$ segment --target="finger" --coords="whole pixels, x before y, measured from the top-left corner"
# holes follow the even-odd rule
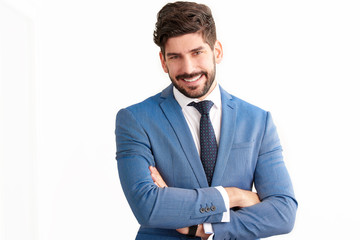
[[[149,167],[149,168],[152,174],[153,173],[160,175],[160,174],[157,169],[156,167],[152,166]]]
[[[160,174],[156,168],[152,166],[149,167],[149,168],[151,172],[151,176],[152,176],[154,181],[157,181],[162,180],[162,178]],[[155,177],[155,180],[154,179]]]
[[[175,230],[182,234],[184,234],[184,235],[189,233],[189,227],[184,227],[186,228],[177,229]]]
[[[154,182],[158,187],[162,187],[161,182],[158,177],[157,175],[152,173],[151,175],[152,179]]]
[[[167,185],[163,179],[162,179],[161,175],[157,175],[157,184],[158,182],[160,186],[163,187],[167,187]]]
[[[160,174],[156,168],[152,166],[149,166],[149,171],[150,169],[152,179],[156,185],[162,188],[167,187],[168,187],[164,180],[162,178]]]
[[[167,187],[167,186],[163,179],[162,179],[160,175],[156,174],[151,174],[153,180],[158,186],[162,188]]]
[[[156,175],[155,174],[151,174],[152,179],[154,182],[155,184],[157,180],[156,178]]]
[[[165,182],[161,180],[160,183],[159,183],[162,188],[167,187],[166,183]]]
[[[153,166],[149,166],[150,174],[155,185],[158,185],[156,186],[160,187],[158,183],[157,182],[158,178],[157,180],[157,176],[155,172],[155,168]]]
[[[160,175],[156,169],[155,167],[151,166],[149,166],[150,174],[152,178],[152,179],[154,182],[155,184],[158,180],[158,175]]]

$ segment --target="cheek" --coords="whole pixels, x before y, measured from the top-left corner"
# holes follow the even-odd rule
[[[168,65],[167,66],[167,70],[170,75],[170,76],[174,76],[177,75],[179,70],[178,67],[177,67],[174,65],[170,65],[172,64]]]
[[[203,61],[201,64],[201,66],[202,68],[208,70],[206,71],[212,70],[214,66],[214,62],[210,60],[206,59],[208,60]]]
[[[214,66],[214,57],[212,56],[213,57],[206,56],[205,58],[205,55],[202,59],[201,57],[198,62],[199,66],[200,66],[205,69],[212,69]]]

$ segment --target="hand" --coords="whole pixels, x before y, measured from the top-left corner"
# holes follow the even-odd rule
[[[149,167],[149,168],[151,175],[152,179],[157,186],[161,188],[168,187],[164,180],[162,178],[160,174],[156,168],[152,166]]]
[[[225,190],[227,191],[229,198],[230,204],[230,208],[235,207],[249,207],[254,205],[261,202],[260,201],[260,200],[257,194],[257,193],[241,189],[234,187],[226,187]]]

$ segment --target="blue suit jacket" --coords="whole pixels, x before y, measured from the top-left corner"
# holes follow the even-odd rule
[[[255,239],[289,232],[293,227],[297,205],[294,195],[290,178],[283,161],[282,150],[276,130],[270,114],[229,94],[220,87],[222,102],[222,117],[220,141],[216,166],[211,186],[236,187],[250,191],[254,183],[261,203],[250,207],[230,210],[230,223],[221,223],[222,214],[226,209],[220,193],[214,188],[208,185],[201,161],[180,106],[173,96],[172,84],[160,93],[140,103],[119,111],[116,120],[116,134],[118,170],[123,190],[133,212],[141,226],[136,239],[184,239],[184,235],[177,233],[175,229],[207,222],[213,223],[214,239]],[[159,188],[154,184],[148,168],[151,165],[156,166],[169,188]]]

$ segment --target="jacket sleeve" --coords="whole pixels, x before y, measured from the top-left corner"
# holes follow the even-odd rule
[[[230,211],[230,223],[217,223],[213,224],[214,234],[214,240],[247,239],[257,239],[287,233],[291,231],[294,225],[297,206],[290,178],[284,163],[282,155],[282,150],[275,126],[272,120],[270,113],[267,113],[267,117],[256,166],[254,177],[254,183],[261,202],[253,206]]]
[[[198,224],[205,222],[213,223],[221,221],[222,215],[226,210],[224,202],[220,193],[214,188],[185,189],[169,187],[167,188],[160,188],[155,185],[150,175],[149,165],[156,165],[156,160],[153,156],[151,142],[146,131],[139,123],[130,110],[124,108],[118,112],[116,120],[116,131],[115,129],[117,150],[116,156],[118,167],[118,171],[122,188],[129,204],[140,225],[148,227],[175,229]],[[206,206],[215,206],[209,211],[203,211]]]

